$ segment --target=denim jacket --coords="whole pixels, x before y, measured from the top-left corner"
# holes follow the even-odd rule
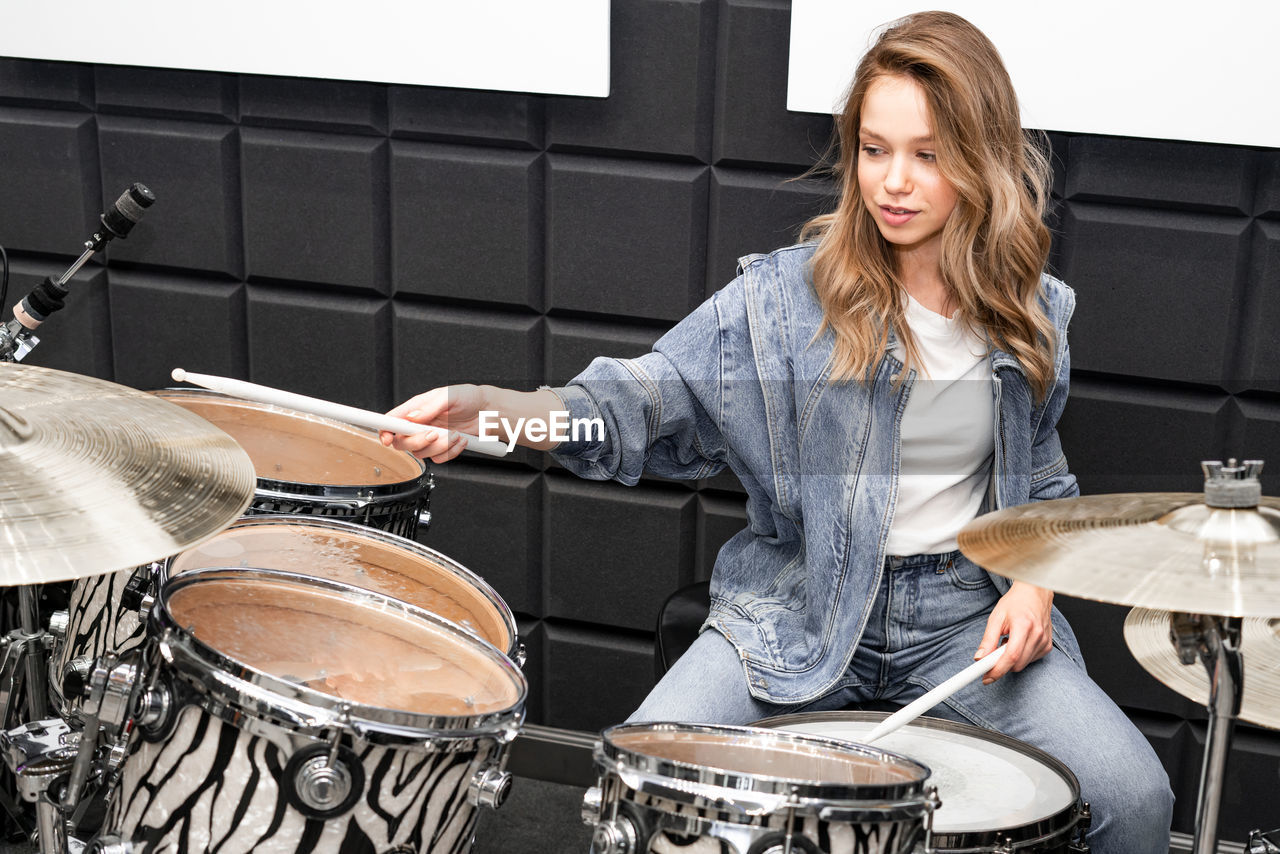
[[[833,335],[829,327],[815,338],[823,316],[808,273],[814,245],[804,244],[741,259],[739,276],[661,338],[649,354],[630,360],[599,358],[558,393],[572,418],[600,418],[606,437],[561,443],[553,455],[577,476],[635,484],[643,471],[670,478],[704,478],[729,466],[746,489],[748,526],[723,545],[714,567],[708,622],[734,644],[742,658],[752,695],[776,703],[801,703],[820,697],[840,678],[857,647],[884,569],[886,542],[895,507],[902,415],[916,377],[914,370],[901,380],[902,363],[886,353],[867,382],[831,380]],[[1037,404],[1019,362],[1001,350],[992,351],[995,448],[988,508],[1077,495],[1055,428],[1067,397],[1069,364],[1065,330],[1074,306],[1073,290],[1046,274],[1041,295],[1056,332],[1056,379],[1044,401]],[[1055,635],[1077,652],[1069,629],[1055,609]],[[1009,580],[992,575],[998,591],[1006,592]]]

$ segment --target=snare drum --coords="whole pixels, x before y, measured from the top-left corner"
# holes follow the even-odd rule
[[[926,786],[929,769],[916,761],[870,747],[855,747],[827,738],[757,728],[661,723],[620,725],[605,730],[594,754],[601,775],[597,815],[583,815],[595,822],[591,854],[782,854],[907,854],[921,838],[935,801],[931,786]]]
[[[1087,830],[1087,806],[1081,803],[1078,782],[1070,769],[1052,756],[1016,739],[971,725],[923,717],[876,741],[876,745],[927,764],[942,804],[933,817],[933,849],[940,852],[1017,852],[1021,854],[1053,854],[1090,850],[1074,838]],[[834,711],[779,716],[758,722],[756,726],[839,739],[856,743],[888,715],[880,712]]]
[[[499,806],[510,784],[503,767],[507,748],[521,726],[527,685],[519,670],[495,648],[434,615],[385,596],[323,579],[264,570],[194,569],[176,576],[162,589],[148,618],[148,642],[137,677],[140,716],[96,850],[216,852],[385,852],[459,854],[470,850],[479,806]]]
[[[251,516],[242,518],[211,539],[157,565],[153,587],[164,588],[172,578],[190,570],[209,567],[231,567],[272,569],[325,578],[378,592],[436,614],[471,632],[522,664],[523,656],[513,615],[498,593],[477,575],[445,555],[408,539],[343,521],[316,517]],[[51,689],[61,706],[75,705],[62,702],[64,674],[107,653],[123,654],[141,646],[145,633],[136,606],[129,607],[124,591],[133,570],[84,580],[73,587],[72,616],[64,639],[51,658]]]

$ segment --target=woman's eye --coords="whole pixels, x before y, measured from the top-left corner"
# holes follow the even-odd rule
[[[930,162],[936,162],[936,154],[932,152],[920,152],[918,156],[923,160]]]
[[[876,146],[870,145],[863,145],[861,150],[865,153],[869,155],[876,155],[882,153],[882,149]]]

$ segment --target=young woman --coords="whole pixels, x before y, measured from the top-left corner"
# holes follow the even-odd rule
[[[1067,396],[1069,365],[1066,331],[1075,295],[1044,272],[1051,239],[1043,222],[1048,169],[1044,155],[1022,132],[1014,90],[994,45],[967,21],[948,13],[922,13],[886,28],[860,63],[839,120],[838,208],[808,224],[803,244],[742,260],[739,276],[636,360],[597,359],[565,388],[524,393],[474,385],[436,389],[403,403],[391,414],[474,433],[481,410],[547,419],[553,410],[605,422],[604,440],[520,442],[550,451],[576,475],[634,484],[643,472],[698,479],[729,466],[747,490],[748,527],[725,544],[714,567],[711,614],[697,641],[661,681],[631,719],[744,723],[782,713],[841,708],[875,700],[906,704],[1007,639],[1008,649],[981,685],[970,685],[930,713],[1001,731],[1045,750],[1071,766],[1094,813],[1090,841],[1096,854],[1167,853],[1172,801],[1164,769],[1145,739],[1086,674],[1075,639],[1048,591],[987,573],[955,550],[961,527],[985,510],[1079,494],[1055,432]],[[384,441],[442,463],[460,453],[464,440],[384,435]]]

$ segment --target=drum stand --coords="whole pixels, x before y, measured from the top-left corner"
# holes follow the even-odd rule
[[[75,731],[63,718],[45,718],[48,710],[47,654],[54,637],[39,626],[36,586],[19,587],[20,626],[2,639],[4,657],[0,658],[0,719],[6,727],[13,718],[24,717],[29,721],[0,732],[0,751],[16,782],[17,795],[24,801],[34,804],[39,854],[76,854],[84,844],[68,835],[68,819],[77,805],[91,771],[98,740],[99,716],[105,685],[95,684],[86,707],[86,725],[83,733]],[[95,671],[99,683],[106,681]]]
[[[37,588],[32,585],[19,586],[19,613],[20,627],[11,631],[0,641],[4,646],[3,657],[0,661],[0,722],[7,726],[16,709],[14,704],[17,682],[25,675],[26,699],[27,703],[25,711],[30,718],[38,720],[46,716],[47,683],[45,671],[46,662],[45,657],[52,640],[51,636],[40,628],[37,601]]]
[[[1240,711],[1243,692],[1243,661],[1240,649],[1242,618],[1173,613],[1170,618],[1171,626],[1170,636],[1184,665],[1194,665],[1197,660],[1203,663],[1208,673],[1210,688],[1207,735],[1198,798],[1198,806],[1192,854],[1215,854],[1217,843],[1217,830],[1227,761],[1234,724]]]

